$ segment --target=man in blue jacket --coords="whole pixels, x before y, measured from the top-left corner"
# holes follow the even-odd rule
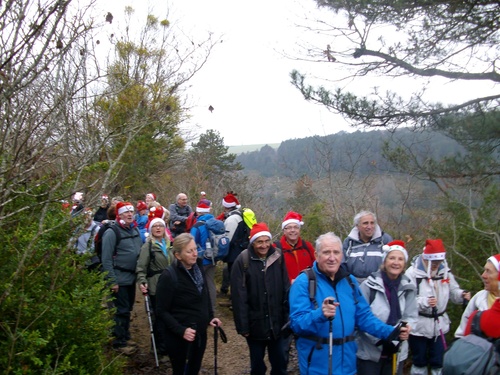
[[[298,337],[296,341],[296,347],[299,358],[300,373],[311,375],[328,373],[327,369],[331,366],[333,374],[352,375],[356,374],[356,356],[357,346],[354,339],[354,330],[358,329],[381,339],[386,339],[391,341],[399,339],[404,340],[408,339],[409,329],[405,327],[395,327],[385,324],[373,315],[368,304],[360,292],[356,279],[340,266],[343,260],[342,243],[339,237],[330,232],[320,236],[316,241],[316,260],[313,266],[316,282],[314,299],[312,299],[309,290],[309,279],[307,274],[302,273],[295,279],[290,291],[290,318],[291,328]],[[329,332],[331,332],[332,356],[329,349],[330,340]]]

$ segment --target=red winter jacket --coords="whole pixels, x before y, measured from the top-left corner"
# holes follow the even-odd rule
[[[293,247],[287,242],[285,236],[283,235],[280,240],[275,242],[274,246],[282,251],[290,282],[292,282],[299,274],[303,270],[312,266],[315,259],[315,254],[314,249],[311,243],[303,240],[299,237],[297,244]]]

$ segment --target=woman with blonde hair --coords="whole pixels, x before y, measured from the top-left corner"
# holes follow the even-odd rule
[[[221,326],[221,321],[213,316],[213,312],[201,259],[199,258],[196,245],[193,236],[187,233],[182,233],[176,237],[172,248],[175,259],[174,263],[167,268],[161,276],[157,286],[157,316],[162,322],[164,326],[167,346],[167,351],[171,361],[173,374],[198,374],[206,347],[208,326]]]
[[[151,311],[154,311],[157,305],[156,292],[158,281],[162,272],[170,265],[173,259],[170,248],[171,243],[166,232],[166,224],[164,220],[160,218],[154,218],[149,224],[149,235],[146,240],[141,249],[136,268],[137,282],[143,295],[148,294],[151,302]],[[160,333],[164,332],[158,319],[154,319],[154,328],[155,342],[160,356],[166,355],[166,346],[164,336]]]

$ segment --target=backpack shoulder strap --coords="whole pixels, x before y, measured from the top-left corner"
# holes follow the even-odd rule
[[[357,290],[351,278],[351,274],[348,274],[346,277],[348,283],[352,290],[353,297],[355,305],[359,303],[357,294],[358,296]]]
[[[371,305],[371,304],[374,300],[376,294],[376,290],[372,288],[370,288],[370,294],[369,301],[369,305]]]
[[[176,267],[176,262],[171,263],[166,269],[167,273],[170,275],[172,282],[171,287],[175,289],[178,283],[178,279],[177,274],[175,267]]]
[[[316,276],[315,272],[313,268],[307,268],[302,271],[303,272],[307,275],[308,279],[308,292],[310,301],[314,304],[315,309],[319,308],[318,307],[318,304],[315,298],[316,290],[316,285],[317,283]]]

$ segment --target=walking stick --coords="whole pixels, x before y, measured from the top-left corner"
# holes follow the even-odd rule
[[[328,317],[329,323],[329,358],[328,375],[332,375],[332,359],[333,339],[333,321],[334,317],[330,317],[329,319]],[[335,301],[332,299],[333,300],[328,300],[328,303],[333,305]]]
[[[401,346],[402,342],[400,340],[397,345],[397,349],[396,353],[393,353],[392,370],[392,375],[396,375],[398,370],[398,359],[401,348]],[[400,327],[404,327],[408,324],[407,323],[406,321],[401,321],[400,326]]]
[[[188,374],[190,360],[191,358],[193,348],[193,344],[197,339],[197,332],[193,341],[188,342],[187,347],[186,359],[184,371],[184,374]],[[197,330],[197,324],[195,323],[191,323],[190,327],[195,330]]]
[[[445,337],[442,330],[440,326],[440,323],[437,311],[437,307],[433,307],[432,310],[432,314],[434,317],[434,319],[438,326],[441,339],[445,351],[447,350],[447,346],[446,342]]]
[[[159,366],[158,356],[156,346],[154,333],[152,319],[150,307],[149,302],[149,298],[147,293],[143,293],[144,296],[147,315],[150,328],[151,337],[153,349],[155,360],[156,367],[158,368]]]
[[[218,354],[217,349],[217,345],[218,335],[220,331],[221,342],[222,341],[223,343],[227,343],[227,337],[225,333],[222,329],[222,328],[218,326],[214,326],[214,375],[217,375],[217,354]]]

